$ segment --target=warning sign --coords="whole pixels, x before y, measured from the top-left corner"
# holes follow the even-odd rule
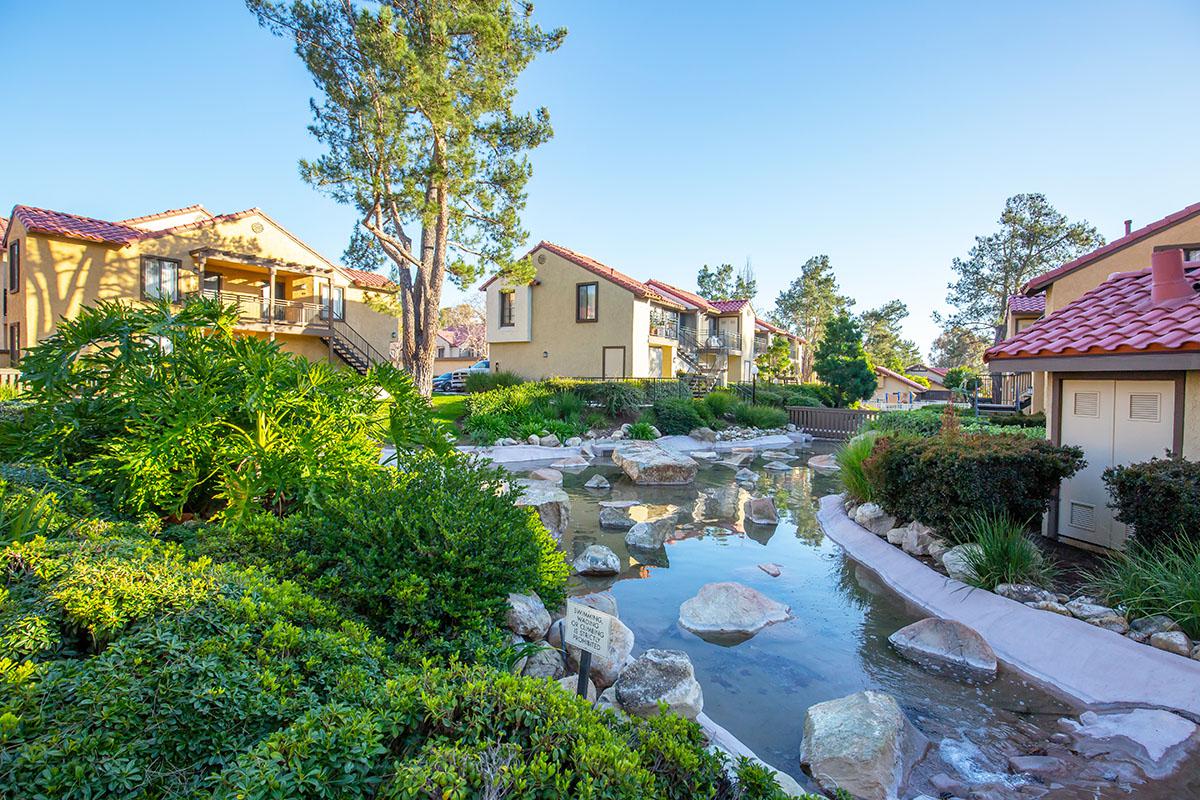
[[[612,616],[578,602],[567,602],[566,628],[564,637],[566,644],[597,655],[606,655],[609,649],[611,632]]]

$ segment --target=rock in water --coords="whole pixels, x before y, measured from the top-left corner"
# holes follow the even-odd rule
[[[579,469],[586,468],[590,463],[587,459],[581,455],[570,455],[554,462],[550,466],[556,469]]]
[[[976,631],[956,621],[930,617],[919,621],[894,632],[888,640],[897,651],[906,658],[934,672],[944,672],[976,682],[989,682],[996,677],[997,661],[994,651]]]
[[[912,766],[924,753],[927,743],[923,736],[914,728],[891,695],[872,691],[865,691],[814,705],[806,711],[800,757],[801,763],[823,789],[831,793],[840,788],[859,800],[896,800],[908,779]]]
[[[628,500],[616,500],[614,501],[600,501],[599,525],[602,529],[629,530],[636,522],[630,514],[630,509],[641,504],[636,501]]]
[[[703,585],[695,596],[681,604],[679,621],[682,627],[698,635],[733,641],[749,638],[767,625],[789,619],[789,607],[771,599],[750,587],[734,582],[720,582]]]
[[[820,472],[827,473],[837,472],[839,468],[833,455],[831,454],[823,454],[811,457],[807,462],[808,466]]]
[[[769,497],[753,497],[744,502],[744,512],[746,519],[755,524],[774,525],[778,523],[778,514],[773,499]]]
[[[537,481],[546,481],[561,486],[563,482],[563,476],[561,472],[553,468],[546,467],[533,470],[530,474],[530,479]]]
[[[950,577],[968,584],[977,578],[975,571],[970,565],[968,558],[968,553],[979,551],[979,545],[974,543],[968,543],[955,546],[943,554],[942,563]]]
[[[723,486],[704,490],[703,497],[703,514],[708,517],[721,520],[732,520],[737,516],[738,504],[742,491],[736,486]]]
[[[1073,738],[1073,750],[1089,757],[1107,754],[1115,754],[1133,759],[1151,779],[1162,779],[1176,771],[1189,753],[1196,751],[1200,740],[1200,729],[1192,722],[1168,711],[1156,709],[1135,709],[1130,711],[1105,713],[1084,712],[1077,721],[1061,719],[1060,724]]]
[[[665,541],[674,533],[676,522],[675,514],[669,514],[634,524],[626,533],[625,540],[627,546],[647,550],[652,550],[662,547]]]
[[[743,467],[744,468],[739,468],[734,477],[736,482],[757,483],[760,478],[758,474],[751,470]]]
[[[664,701],[671,713],[693,720],[703,710],[703,698],[701,686],[695,679],[693,666],[685,652],[677,650],[650,649],[641,655],[622,671],[615,684],[617,700],[621,708],[632,715],[643,717],[657,716],[660,712],[659,703]]]
[[[697,463],[684,455],[662,447],[652,442],[632,442],[615,450],[612,455],[613,460],[634,483],[641,485],[676,485],[689,484],[694,481],[697,471]]]
[[[609,652],[605,654],[593,654],[589,674],[592,681],[602,690],[614,684],[619,674],[630,662],[635,638],[633,633],[620,619],[614,619],[612,623]],[[568,646],[568,660],[571,669],[578,671],[582,652],[577,648]]]
[[[781,574],[781,566],[775,563],[761,563],[756,566],[761,570],[772,577],[779,577]]]
[[[592,576],[606,576],[615,575],[620,572],[620,559],[607,545],[591,544],[574,560],[573,565],[578,574]]]
[[[515,505],[535,508],[543,524],[552,534],[561,535],[570,524],[570,502],[568,496],[561,487],[547,481],[529,481],[523,484],[522,495],[515,501]]]
[[[585,488],[603,490],[610,488],[610,483],[603,475],[597,474],[591,477],[584,485]]]
[[[539,597],[535,594],[526,595],[522,594],[510,593],[508,597],[509,608],[506,615],[506,621],[511,631],[530,640],[540,640],[544,637],[551,623],[551,617]]]

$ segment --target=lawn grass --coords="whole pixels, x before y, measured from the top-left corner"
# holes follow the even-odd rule
[[[431,397],[435,418],[453,424],[462,418],[466,413],[466,395],[442,395],[436,394]]]

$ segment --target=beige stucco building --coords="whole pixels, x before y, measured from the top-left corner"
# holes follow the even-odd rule
[[[101,300],[148,302],[163,298],[178,301],[201,294],[236,305],[240,312],[239,331],[276,340],[285,349],[315,361],[327,361],[365,371],[371,364],[385,360],[397,333],[399,320],[368,305],[370,295],[395,291],[390,282],[378,274],[348,269],[330,262],[258,208],[216,216],[199,205],[115,222],[25,206],[16,206],[2,240],[8,262],[3,272],[3,342],[12,362],[19,365],[20,353],[53,332],[59,320]]]
[[[877,385],[870,402],[872,405],[913,403],[922,399],[927,387],[902,374],[881,366],[874,367],[877,379]]]
[[[486,294],[487,337],[492,371],[510,371],[530,379],[553,377],[610,378],[667,378],[682,376],[703,387],[752,379],[756,345],[767,347],[774,336],[784,335],[793,341],[797,363],[803,341],[776,328],[761,328],[749,300],[711,301],[658,280],[640,281],[576,251],[543,240],[529,252],[537,276],[528,284],[515,284],[496,276],[480,287]]]

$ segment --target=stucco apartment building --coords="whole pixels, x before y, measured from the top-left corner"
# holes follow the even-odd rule
[[[328,260],[257,208],[215,216],[199,205],[118,221],[111,221],[20,205],[14,208],[3,237],[3,249],[7,259],[2,279],[4,347],[13,366],[19,365],[21,352],[55,331],[57,322],[100,300],[148,302],[165,298],[176,302],[197,294],[217,298],[240,309],[239,330],[245,334],[270,338],[286,349],[314,361],[326,361],[362,371],[385,359],[398,332],[398,319],[368,306],[368,295],[395,291],[391,283],[379,274],[344,268]]]
[[[757,318],[749,300],[710,300],[659,280],[640,281],[579,252],[543,240],[529,252],[537,275],[529,284],[515,284],[497,276],[485,282],[487,329],[491,369],[514,372],[529,379],[555,377],[618,378],[668,378],[683,374],[706,386],[752,379],[754,359],[778,336],[787,337],[798,365],[802,340]]]
[[[1144,269],[1149,265],[1153,252],[1177,248],[1182,250],[1186,261],[1200,260],[1200,203],[1195,203],[1134,231],[1131,221],[1126,221],[1124,235],[1095,250],[1031,280],[1022,289],[1021,293],[1009,299],[1006,317],[1006,339],[1010,339],[1033,325],[1041,318],[1050,316],[1102,284],[1113,274]],[[1010,373],[1018,387],[1028,386],[1031,400],[1026,410],[1030,413],[1045,412],[1052,386],[1046,373],[1038,371],[1031,373]],[[1002,371],[993,363],[991,367],[993,374]]]

